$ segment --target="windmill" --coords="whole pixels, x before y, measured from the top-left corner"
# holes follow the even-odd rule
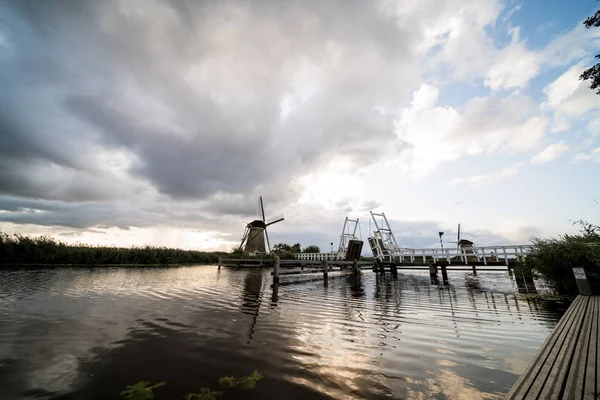
[[[270,252],[270,245],[267,231],[267,227],[276,223],[284,220],[283,215],[276,216],[268,221],[265,218],[264,207],[262,197],[260,195],[258,204],[259,208],[259,219],[253,221],[247,224],[241,242],[240,246],[246,254],[251,253],[263,253],[267,252],[265,248],[265,238],[266,241],[268,252]]]
[[[463,254],[467,255],[476,254],[473,242],[469,240],[463,239],[461,239],[461,227],[459,222],[458,226],[457,241],[455,242],[448,242],[451,243],[456,243],[457,245],[457,255]]]

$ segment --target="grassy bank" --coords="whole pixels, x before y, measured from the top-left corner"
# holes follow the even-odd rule
[[[42,265],[51,264],[102,265],[156,265],[179,264],[217,264],[219,257],[229,255],[225,252],[210,252],[192,251],[160,247],[142,247],[124,248],[66,244],[49,237],[30,237],[18,234],[10,235],[0,232],[0,264],[38,264]]]
[[[533,239],[534,248],[532,254],[526,257],[522,264],[526,268],[549,283],[561,294],[577,294],[577,288],[572,269],[574,267],[583,267],[595,293],[600,295],[600,227],[583,221],[577,222],[581,227],[580,233],[575,235],[565,235],[554,238],[537,238]]]

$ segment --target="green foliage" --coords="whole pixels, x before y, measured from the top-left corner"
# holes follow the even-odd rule
[[[182,397],[186,400],[216,400],[220,397],[227,391],[237,387],[243,390],[248,390],[253,389],[256,385],[263,377],[256,369],[249,375],[238,378],[226,376],[219,379],[218,383],[223,390],[217,391],[205,387],[201,388],[195,393],[189,393]],[[153,389],[166,385],[166,382],[161,382],[149,387],[149,382],[145,381],[141,381],[133,385],[127,386],[127,389],[121,392],[121,396],[126,399],[133,400],[149,400],[154,399]]]
[[[236,246],[232,247],[230,255],[232,256],[239,257],[243,257],[244,255],[244,251],[242,247],[240,246]]]
[[[138,247],[126,248],[95,246],[90,246],[81,244],[75,245],[69,245],[46,236],[33,238],[19,234],[10,235],[0,232],[0,264],[65,264],[88,265],[119,264],[153,264],[157,265],[172,264],[213,264],[218,262],[219,257],[228,254],[223,252],[209,252],[191,251],[161,247]]]
[[[149,400],[154,399],[153,389],[167,385],[166,382],[160,382],[152,386],[148,386],[150,383],[147,381],[142,381],[133,385],[127,386],[127,390],[124,390],[120,393],[123,398],[131,400]]]
[[[592,286],[597,286],[600,281],[600,227],[583,221],[578,221],[574,224],[582,226],[580,234],[574,235],[564,235],[557,238],[533,238],[534,250],[520,264],[541,277],[554,286],[559,293],[578,293],[572,270],[573,267],[584,267],[586,275]]]
[[[258,381],[259,381],[264,377],[255,369],[250,375],[243,377],[239,378],[229,377],[224,377],[220,378],[218,382],[221,387],[225,389],[230,389],[234,387],[238,386],[242,389],[248,390],[249,389],[253,389]]]
[[[218,382],[220,386],[229,389],[235,387],[238,383],[237,379],[233,377],[226,377],[228,376],[220,378]]]
[[[185,396],[184,395],[184,399],[189,400],[215,400],[219,397],[223,395],[223,392],[219,391],[212,391],[211,389],[207,388],[200,388],[197,393],[190,393]]]
[[[580,80],[591,80],[590,89],[598,89],[596,93],[600,95],[600,63],[598,63],[593,66],[585,70],[580,76]],[[592,16],[588,18],[583,22],[586,28],[595,27],[600,27],[600,9]],[[594,57],[596,58],[600,58],[600,53]]]
[[[240,387],[241,388],[246,390],[250,389],[253,389],[258,381],[259,381],[264,377],[256,370],[254,370],[250,375],[238,379],[238,383]]]
[[[309,245],[303,249],[303,253],[320,253],[321,251],[319,247],[315,245]]]

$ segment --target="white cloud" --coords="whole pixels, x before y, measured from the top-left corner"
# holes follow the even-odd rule
[[[517,163],[509,167],[496,171],[490,172],[488,173],[475,175],[471,177],[465,178],[458,178],[451,181],[446,186],[454,186],[460,184],[468,184],[472,186],[479,187],[483,187],[497,182],[517,175],[519,171],[523,164],[521,163]]]
[[[579,153],[574,156],[573,161],[574,162],[581,162],[590,161],[596,163],[600,163],[600,147],[598,147],[593,149],[588,153]]]
[[[497,97],[493,96],[471,99],[461,111],[450,107],[437,106],[437,91],[428,86],[424,86],[413,95],[415,99],[410,107],[403,110],[396,124],[398,137],[409,145],[405,158],[410,174],[417,178],[427,175],[438,167],[441,163],[456,160],[466,155],[473,155],[497,153],[519,153],[534,149],[544,136],[547,123],[547,119],[536,114],[538,109],[528,97],[514,95],[506,97]]]
[[[540,54],[527,49],[524,41],[519,41],[519,29],[516,27],[510,30],[512,38],[511,43],[500,51],[496,56],[493,64],[488,70],[485,79],[485,85],[495,90],[514,88],[520,88],[539,73],[540,67]]]
[[[591,154],[583,153],[578,153],[573,157],[573,161],[587,161],[591,159],[592,158]]]
[[[546,68],[569,65],[575,62],[579,63],[584,59],[589,59],[589,55],[594,53],[596,49],[600,48],[600,31],[596,29],[585,29],[579,21],[574,28],[550,41],[544,48],[537,50],[531,50],[527,48],[525,40],[520,40],[519,35],[520,31],[519,27],[513,27],[508,31],[512,38],[511,43],[499,51],[494,57],[493,63],[487,71],[484,84],[494,90],[520,88],[524,86],[541,71]],[[569,88],[559,88],[561,92]],[[567,85],[572,87],[573,83]]]
[[[546,99],[540,106],[542,110],[553,112],[553,118],[552,131],[557,132],[565,131],[570,128],[574,121],[584,120],[588,121],[586,129],[591,134],[597,134],[600,126],[600,102],[596,93],[588,87],[589,83],[579,79],[580,74],[590,65],[586,63],[581,62],[572,66],[557,78],[543,89]]]
[[[530,161],[533,164],[542,164],[550,162],[556,159],[566,152],[570,147],[562,141],[552,144],[548,146],[542,151],[532,157]]]

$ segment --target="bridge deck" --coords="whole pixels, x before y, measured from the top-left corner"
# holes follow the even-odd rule
[[[600,392],[600,369],[598,364],[599,334],[600,296],[578,296],[561,319],[552,333],[548,338],[523,375],[518,379],[505,398],[510,399],[597,399]]]

